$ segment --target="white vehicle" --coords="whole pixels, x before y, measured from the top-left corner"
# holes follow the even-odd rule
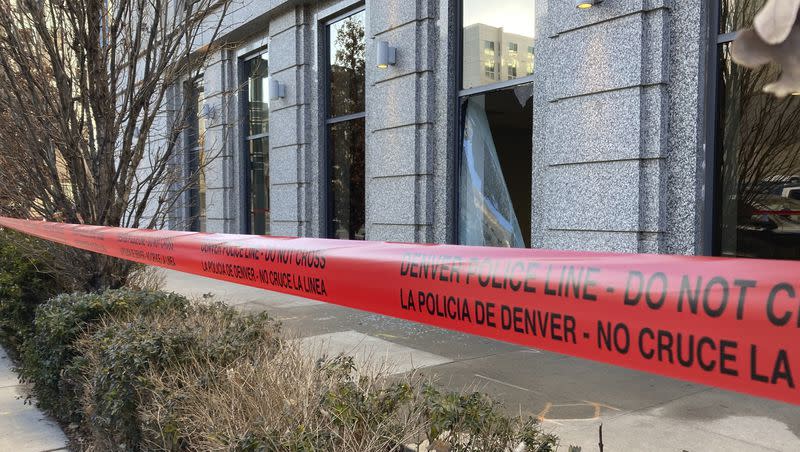
[[[792,187],[787,187],[782,190],[781,197],[794,200],[800,200],[800,186],[796,186]]]

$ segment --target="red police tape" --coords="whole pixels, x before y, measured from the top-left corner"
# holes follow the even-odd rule
[[[322,301],[435,326],[789,402],[800,405],[800,262],[656,255],[636,255],[348,241],[162,231],[62,224],[0,218],[0,225],[55,242],[124,259]]]

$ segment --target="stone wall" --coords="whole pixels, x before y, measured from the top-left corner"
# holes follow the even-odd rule
[[[698,253],[702,212],[703,98],[707,5],[691,0],[609,0],[589,11],[577,11],[572,0],[537,0],[534,100],[532,246],[540,248],[635,252]],[[366,149],[367,239],[418,242],[452,242],[454,238],[454,163],[457,146],[455,33],[454,0],[367,0]],[[323,63],[324,21],[358,2],[343,0],[323,2],[282,1],[254,2],[231,15],[227,38],[245,47],[251,41],[269,41],[270,75],[286,85],[286,98],[272,102],[270,116],[270,189],[273,235],[322,236],[327,183],[321,177],[325,164],[323,95]],[[243,157],[239,95],[230,92],[241,81],[236,48],[222,51],[205,73],[207,97],[219,108],[219,120],[208,132],[220,157],[209,171],[209,231],[241,233],[244,229]],[[375,41],[384,39],[397,48],[397,65],[381,70],[375,66]]]
[[[571,0],[537,1],[536,76],[534,94],[533,246],[544,248],[657,253],[697,251],[696,243],[698,208],[696,176],[701,152],[698,122],[699,106],[698,67],[702,25],[697,13],[703,6],[665,0],[609,1],[588,11],[577,10]]]

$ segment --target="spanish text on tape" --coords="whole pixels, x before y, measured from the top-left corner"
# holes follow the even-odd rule
[[[678,256],[613,254],[346,241],[146,230],[49,223],[0,218],[1,226],[55,242],[124,259],[309,298],[458,331],[774,399],[800,405],[800,262]]]

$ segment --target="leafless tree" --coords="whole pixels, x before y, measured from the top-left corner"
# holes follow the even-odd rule
[[[755,2],[743,2],[726,1],[722,3],[722,17],[726,18],[725,29],[738,29],[749,24],[753,17],[757,17],[754,30],[746,30],[741,33],[736,43],[723,49],[722,85],[727,92],[725,97],[723,147],[737,150],[723,164],[723,181],[729,185],[726,191],[737,194],[725,200],[733,205],[728,209],[748,219],[752,210],[769,203],[769,194],[795,177],[800,169],[800,138],[796,125],[800,120],[800,109],[796,101],[785,98],[786,93],[796,88],[781,88],[779,93],[770,87],[792,84],[792,71],[780,66],[780,60],[771,61],[767,55],[780,55],[796,61],[797,48],[779,46],[772,48],[760,36],[772,37],[775,42],[792,38],[792,31],[800,4],[800,0],[781,2],[770,0],[765,6]],[[742,57],[754,59],[757,63],[748,68],[740,66]],[[785,22],[764,19],[773,16],[781,17]],[[757,41],[762,43],[755,45],[746,41]]]
[[[764,92],[771,93],[778,97],[783,97],[800,92],[800,20],[800,0],[766,0],[762,7],[759,2],[737,2],[727,0],[722,3],[723,13],[735,18],[728,25],[735,25],[738,32],[732,48],[732,57],[737,63],[749,68],[756,69],[766,64],[775,63],[781,67],[781,71],[774,80],[763,87]],[[754,17],[752,29],[738,30],[750,17]],[[753,9],[760,7],[756,14]]]
[[[187,174],[176,162],[183,132],[191,126],[185,106],[173,104],[173,93],[183,82],[200,74],[211,56],[222,44],[219,36],[232,0],[0,0],[0,182],[0,214],[95,225],[159,228],[184,193],[197,178]],[[76,288],[116,287],[124,283],[132,264],[97,255],[63,250],[54,265],[73,272]]]

